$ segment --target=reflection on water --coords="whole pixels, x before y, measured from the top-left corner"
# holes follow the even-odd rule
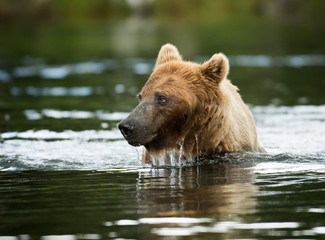
[[[125,219],[114,222],[106,222],[105,226],[118,226],[122,227],[137,226],[148,226],[153,237],[176,236],[192,236],[204,234],[222,234],[222,238],[234,236],[232,231],[236,224],[241,224],[247,221],[254,221],[254,216],[251,216],[256,212],[257,202],[254,197],[258,191],[258,187],[253,184],[255,177],[253,170],[243,168],[239,165],[219,165],[201,166],[177,169],[154,169],[140,173],[137,186],[137,201],[142,215],[147,216],[136,220]]]
[[[187,216],[205,214],[203,215],[216,214],[226,215],[237,214],[255,213],[256,201],[250,197],[255,195],[258,190],[256,186],[252,185],[255,177],[253,169],[247,169],[234,165],[225,165],[219,164],[217,165],[207,165],[188,168],[172,169],[153,169],[149,172],[143,173],[141,177],[141,183],[138,187],[139,192],[138,199],[146,206],[143,210],[147,215],[166,216]],[[222,221],[230,221],[235,219],[222,219]]]
[[[14,68],[11,75],[15,78],[19,78],[39,76],[42,78],[53,79],[63,79],[72,74],[98,74],[102,73],[107,70],[116,69],[118,65],[115,61],[110,59],[108,60],[103,60],[100,62],[85,62],[66,65],[56,66],[48,66],[44,63],[35,65],[34,62],[38,62],[38,60],[34,60],[30,59],[29,61],[30,65],[26,66],[19,66]],[[9,76],[10,79],[10,73]]]
[[[94,88],[88,86],[80,87],[72,87],[68,88],[64,87],[49,87],[39,88],[30,86],[25,89],[21,89],[16,87],[11,88],[11,95],[14,96],[19,96],[25,94],[36,97],[39,96],[79,96],[83,97],[93,95],[99,95],[104,93],[104,89],[102,87],[98,87]]]
[[[10,236],[14,239],[20,239],[23,234],[29,239],[102,239],[165,239],[169,237],[180,239],[187,237],[193,239],[272,239],[276,237],[290,239],[298,237],[321,239],[324,233],[325,225],[322,215],[325,210],[324,202],[324,175],[306,169],[307,175],[301,170],[287,173],[274,171],[270,174],[266,174],[253,168],[242,167],[241,164],[215,164],[175,169],[147,169],[131,168],[99,171],[65,171],[43,172],[34,171],[16,172],[10,171],[0,172],[0,214],[2,221],[0,232],[2,236]]]
[[[13,78],[39,77],[45,79],[65,79],[68,75],[89,74],[101,74],[107,71],[118,70],[122,67],[132,70],[133,73],[141,75],[150,74],[154,66],[155,59],[149,59],[132,58],[121,61],[123,60],[118,61],[114,59],[104,59],[100,61],[92,62],[86,62],[53,66],[44,64],[46,63],[38,64],[39,60],[30,60],[28,66],[17,66],[10,72],[0,68],[0,82],[7,82]],[[312,66],[316,66],[318,67],[325,66],[325,55],[295,55],[281,56],[255,55],[247,55],[229,56],[230,66],[235,67],[262,67],[266,68],[279,67],[291,67],[298,68]],[[195,57],[194,61],[203,62],[210,58],[207,56]]]

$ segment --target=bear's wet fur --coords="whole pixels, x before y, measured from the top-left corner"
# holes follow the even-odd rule
[[[160,51],[153,72],[139,94],[138,93],[139,105],[118,125],[127,142],[134,146],[144,145],[143,158],[144,163],[150,163],[158,158],[163,158],[166,164],[175,159],[189,161],[215,153],[246,151],[265,152],[264,148],[258,143],[255,122],[251,112],[238,93],[238,88],[227,79],[229,64],[227,57],[221,53],[213,55],[206,63],[199,64],[183,60],[176,47],[170,44],[165,44]]]

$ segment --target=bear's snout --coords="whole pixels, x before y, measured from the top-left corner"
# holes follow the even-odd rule
[[[132,119],[127,118],[117,125],[120,131],[129,144],[134,146],[138,146],[146,144],[150,139],[152,137],[150,131],[148,131],[148,128],[144,128],[139,122]]]
[[[147,103],[141,103],[130,113],[131,114],[117,125],[120,131],[129,144],[136,146],[144,145],[150,141],[156,133],[156,129],[157,125],[152,120],[152,116],[154,113],[154,109],[153,104]]]
[[[118,126],[118,127],[120,130],[122,134],[126,139],[128,138],[132,135],[135,128],[135,125],[129,122],[122,121]]]

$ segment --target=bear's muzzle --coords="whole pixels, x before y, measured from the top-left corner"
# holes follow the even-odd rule
[[[150,141],[156,133],[152,119],[153,112],[154,108],[150,103],[140,103],[130,114],[129,116],[118,124],[118,127],[124,137],[130,145],[137,146],[144,145]]]

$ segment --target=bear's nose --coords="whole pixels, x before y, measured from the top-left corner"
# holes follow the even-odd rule
[[[135,127],[135,125],[130,123],[125,123],[121,122],[118,126],[118,127],[120,130],[123,136],[126,138],[131,136]]]

